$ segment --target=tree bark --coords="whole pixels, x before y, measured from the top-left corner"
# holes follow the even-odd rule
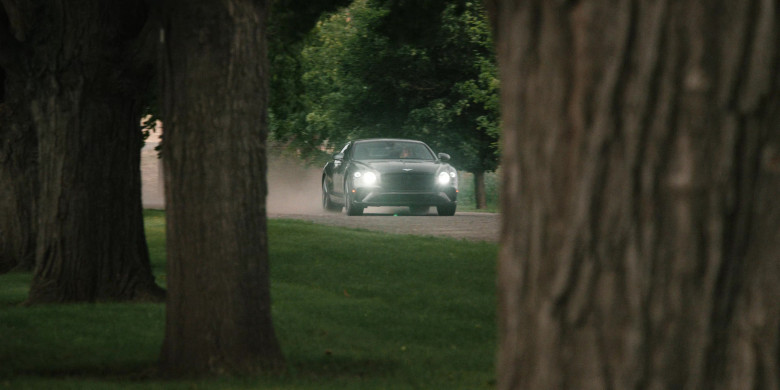
[[[120,5],[97,1],[79,3],[19,2],[4,0],[3,5],[8,16],[16,44],[21,47],[17,69],[8,76],[25,85],[24,119],[17,125],[34,127],[37,139],[39,198],[35,208],[37,228],[35,272],[27,303],[140,299],[161,299],[163,291],[154,283],[144,236],[140,192],[140,157],[141,135],[138,123],[142,99],[149,87],[150,66],[147,71],[135,66],[138,58],[136,38],[142,33],[148,10],[142,1],[124,2]]]
[[[20,48],[16,39],[13,35],[11,22],[4,7],[0,5],[0,184],[0,252],[0,274],[14,269],[31,270],[35,260],[35,207],[37,196],[37,139],[25,106],[29,94],[24,81],[19,75],[22,69]]]
[[[612,389],[679,388],[702,389],[777,389],[780,385],[780,260],[780,205],[773,199],[780,191],[780,13],[777,2],[688,0],[672,2],[588,1],[573,2],[488,0],[495,31],[501,78],[503,137],[502,229],[499,268],[499,389]]]
[[[35,208],[38,193],[37,166],[37,139],[26,105],[30,98],[29,84],[24,76],[27,67],[21,45],[13,33],[24,34],[18,27],[19,20],[8,15],[17,16],[27,3],[20,4],[7,0],[0,2],[0,184],[0,264],[0,274],[13,270],[30,271],[34,268],[37,231],[36,227]]]
[[[3,85],[3,97],[0,101],[0,183],[4,183],[0,187],[0,261],[0,274],[14,269],[28,271],[32,270],[35,262],[36,233],[35,208],[37,197],[37,138],[24,105],[26,104],[24,86],[16,76],[6,77],[10,71],[2,69]]]
[[[166,372],[183,375],[277,370],[284,362],[271,321],[271,312],[265,199],[267,194],[265,141],[267,136],[268,74],[265,33],[268,1],[229,0],[221,1],[168,1],[163,32],[165,138],[162,150],[166,185],[168,284],[167,320],[161,363]]]

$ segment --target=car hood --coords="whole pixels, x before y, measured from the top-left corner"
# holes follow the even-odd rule
[[[399,172],[422,173],[435,174],[443,164],[437,161],[411,160],[365,160],[363,161],[355,161],[356,165],[363,166],[383,174]]]

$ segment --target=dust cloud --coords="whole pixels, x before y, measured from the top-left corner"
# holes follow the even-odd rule
[[[267,200],[267,213],[272,214],[317,214],[322,212],[321,201],[321,179],[322,171],[321,167],[308,166],[293,157],[270,155],[268,162],[268,173],[267,177],[269,189]]]
[[[268,163],[268,181],[267,214],[317,214],[322,213],[321,204],[321,166],[308,166],[294,157],[271,153]],[[164,192],[164,183],[162,173],[162,161],[158,158],[155,149],[160,139],[149,137],[141,153],[142,193],[144,208],[159,209],[165,209]]]

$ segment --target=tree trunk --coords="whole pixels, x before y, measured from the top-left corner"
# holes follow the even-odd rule
[[[164,104],[165,137],[162,150],[166,185],[168,284],[167,322],[162,355],[162,368],[172,374],[196,374],[272,370],[281,367],[283,360],[271,321],[271,312],[265,200],[267,192],[265,143],[267,132],[268,81],[265,32],[268,3],[264,1],[232,0],[221,2],[169,1],[164,23]]]
[[[140,152],[142,136],[137,124],[140,112],[138,105],[115,96],[112,91],[91,91],[85,86],[107,82],[74,75],[51,76],[47,80],[54,89],[63,88],[71,93],[51,99],[52,93],[32,101],[33,113],[39,137],[40,174],[41,190],[38,214],[39,228],[36,268],[28,303],[109,300],[156,300],[162,297],[151,272],[143,227],[140,185]],[[64,86],[62,81],[72,78],[76,80],[74,84]],[[52,90],[42,87],[43,94]]]
[[[0,257],[0,274],[15,269],[28,271],[32,270],[35,262],[35,240],[37,232],[35,225],[35,206],[37,198],[37,139],[25,107],[26,101],[26,92],[22,81],[10,70],[1,69],[0,74],[3,80],[0,104],[0,184]]]
[[[499,389],[633,389],[656,388],[723,389],[776,389],[780,384],[780,260],[780,204],[774,199],[780,191],[780,16],[777,2],[692,0],[672,2],[588,1],[573,2],[488,0],[495,29],[502,84],[503,147],[502,226],[499,267],[500,341],[498,364]]]
[[[477,171],[473,173],[474,177],[474,184],[475,204],[477,209],[483,209],[487,208],[486,194],[485,181],[485,171]]]
[[[143,227],[140,188],[140,158],[141,134],[138,125],[142,98],[149,87],[149,73],[134,67],[139,48],[134,40],[143,30],[147,10],[142,2],[123,2],[121,6],[100,1],[82,2],[77,6],[42,1],[38,3],[4,2],[17,45],[22,46],[19,77],[26,82],[28,94],[25,108],[37,135],[39,198],[36,209],[37,232],[35,272],[27,303],[140,299],[161,299],[163,290],[156,286],[151,272]]]

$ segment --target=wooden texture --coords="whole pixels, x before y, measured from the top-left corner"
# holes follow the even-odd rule
[[[656,388],[726,389],[778,389],[780,346],[780,205],[772,199],[780,192],[780,16],[777,1],[530,1],[488,0],[496,36],[502,84],[503,156],[503,215],[499,274],[500,308],[499,389],[633,389]]]
[[[4,44],[0,56],[0,65],[5,69],[5,99],[13,104],[14,113],[7,126],[24,137],[3,141],[13,152],[26,158],[14,174],[33,174],[17,181],[34,180],[34,185],[3,187],[35,221],[17,233],[16,242],[35,242],[35,271],[28,303],[145,299],[159,299],[163,293],[155,284],[151,272],[144,234],[140,198],[140,178],[139,163],[141,136],[138,125],[143,98],[148,89],[152,62],[146,58],[147,66],[139,65],[139,46],[149,11],[143,1],[128,1],[118,5],[100,1],[64,2],[4,0],[2,4],[7,21],[1,34]],[[30,207],[22,201],[34,202]]]
[[[283,361],[271,321],[265,199],[267,194],[265,141],[267,133],[268,82],[265,29],[268,4],[263,1],[230,0],[217,2],[205,1],[170,1],[165,12],[162,32],[165,130],[163,153],[166,187],[168,278],[167,322],[162,357],[163,369],[172,374],[211,374],[271,370],[281,367]]]

